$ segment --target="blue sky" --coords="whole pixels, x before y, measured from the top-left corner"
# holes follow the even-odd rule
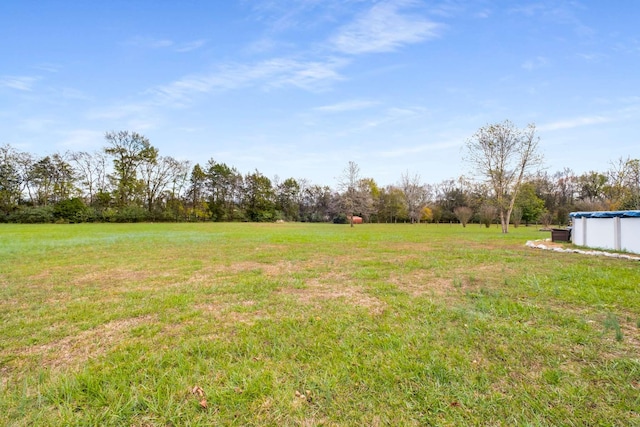
[[[398,182],[402,173],[419,174],[424,182],[432,183],[470,173],[462,159],[464,142],[481,126],[509,119],[521,128],[535,122],[549,173],[568,167],[579,173],[591,170],[605,171],[618,157],[640,158],[640,1],[590,1],[264,0],[196,0],[174,1],[111,0],[107,2],[35,0],[3,0],[0,5],[0,142],[36,154],[97,150],[105,145],[104,132],[127,129],[145,134],[161,154],[204,164],[210,158],[238,168],[243,174],[256,169],[270,178],[306,178],[317,184],[334,185],[348,161],[356,161],[363,176],[374,178],[381,186]]]

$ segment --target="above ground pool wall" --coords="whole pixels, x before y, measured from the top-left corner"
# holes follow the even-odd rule
[[[607,211],[605,212],[573,212],[569,215],[572,219],[573,230],[571,234],[573,243],[580,246],[603,249],[618,250],[635,253],[640,253],[640,211]]]

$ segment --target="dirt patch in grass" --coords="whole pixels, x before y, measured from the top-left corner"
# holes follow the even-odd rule
[[[386,307],[386,303],[375,297],[369,295],[361,289],[357,287],[348,285],[341,280],[337,278],[329,283],[315,279],[309,280],[306,284],[306,288],[289,288],[281,289],[280,292],[284,294],[296,297],[298,301],[304,304],[315,304],[323,300],[340,299],[352,305],[365,308],[373,315],[379,315],[383,313]]]
[[[472,291],[482,288],[492,287],[505,279],[508,275],[501,264],[491,264],[465,268],[450,269],[446,275],[437,274],[429,270],[416,270],[409,272],[391,274],[390,281],[400,289],[414,296],[431,296],[438,297],[450,302],[457,300],[466,292]]]
[[[74,284],[82,286],[82,285],[95,284],[104,284],[106,283],[111,284],[115,283],[118,284],[122,283],[141,282],[151,277],[152,272],[148,270],[113,269],[108,270],[93,271],[76,278]]]
[[[455,289],[453,285],[453,279],[440,277],[435,277],[433,273],[429,271],[414,270],[410,273],[396,274],[392,274],[389,281],[402,290],[414,296],[432,295],[445,297],[455,293]]]
[[[255,301],[244,301],[239,303],[219,302],[203,304],[197,305],[195,308],[202,311],[204,316],[213,317],[217,323],[228,325],[240,323],[250,325],[254,324],[256,320],[267,318],[267,313],[261,310],[246,310],[256,304]],[[234,306],[243,307],[247,307],[239,310],[234,310]]]
[[[258,272],[268,277],[275,277],[300,270],[300,266],[295,266],[291,261],[281,261],[273,263],[264,263],[252,261],[244,261],[240,262],[235,262],[227,264],[222,263],[208,266],[192,274],[188,281],[191,283],[199,284],[214,281],[216,277],[237,275],[249,272]]]
[[[112,321],[89,330],[46,344],[29,347],[21,353],[26,356],[35,357],[41,366],[55,370],[72,368],[82,365],[91,359],[99,357],[105,354],[116,345],[126,339],[131,329],[144,323],[148,322],[152,319],[149,316]]]

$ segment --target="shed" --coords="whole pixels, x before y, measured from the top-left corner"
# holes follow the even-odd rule
[[[571,235],[574,244],[586,247],[625,251],[633,253],[640,253],[640,210],[630,210],[626,211],[571,212],[570,216],[572,220],[573,228]]]

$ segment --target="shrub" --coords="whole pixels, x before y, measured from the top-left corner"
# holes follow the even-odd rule
[[[338,214],[333,218],[333,223],[336,224],[346,224],[348,223],[348,219],[346,214],[342,213]]]
[[[454,213],[456,217],[465,228],[467,226],[466,225],[469,221],[473,215],[473,210],[470,208],[466,206],[459,206],[454,209]]]
[[[42,206],[38,207],[22,207],[8,216],[8,222],[21,223],[52,223],[54,220],[54,214],[53,207],[49,206]]]
[[[86,222],[89,216],[88,208],[82,200],[76,197],[71,199],[63,200],[54,205],[53,212],[54,217],[57,221],[61,220],[73,223],[76,222]]]
[[[115,222],[142,222],[148,219],[148,211],[143,208],[139,206],[134,205],[130,205],[118,210],[114,218]]]

